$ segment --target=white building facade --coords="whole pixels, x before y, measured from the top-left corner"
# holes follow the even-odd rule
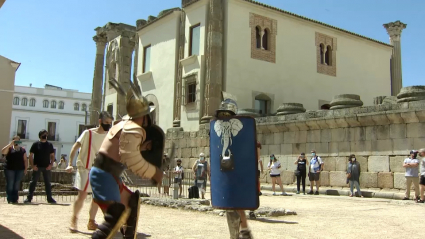
[[[20,86],[15,86],[15,89],[13,101],[10,134],[10,139],[15,135],[20,136],[23,145],[28,151],[33,143],[39,140],[38,135],[39,131],[45,129],[49,132],[48,141],[52,143],[56,151],[56,158],[58,162],[62,155],[69,155],[72,146],[84,128],[86,122],[86,116],[90,116],[88,111],[91,99],[91,94],[79,92],[76,90],[69,90],[54,86],[46,85],[45,88],[40,88]]]
[[[208,122],[221,100],[222,91],[229,93],[237,98],[239,109],[254,110],[263,116],[274,115],[282,103],[300,103],[308,110],[328,109],[333,96],[343,94],[358,94],[365,105],[372,105],[374,96],[390,96],[392,92],[391,62],[394,46],[361,35],[250,0],[182,0],[182,9],[175,8],[162,11],[157,17],[149,16],[148,20],[138,20],[136,25],[134,62],[135,78],[143,93],[156,108],[155,117],[157,124],[165,130],[172,127],[183,128],[184,131],[197,131],[200,124]],[[107,94],[103,110],[115,109],[115,102],[109,99]],[[108,92],[109,85],[105,84],[104,92]],[[124,84],[130,77],[121,80]],[[375,26],[384,32],[382,26]]]

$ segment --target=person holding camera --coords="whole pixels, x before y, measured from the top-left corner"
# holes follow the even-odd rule
[[[20,187],[20,183],[24,174],[27,174],[28,163],[26,151],[21,145],[20,137],[16,135],[13,138],[11,142],[2,149],[2,154],[6,155],[6,162],[4,166],[4,171],[6,182],[6,188],[7,202],[14,204],[18,203],[19,194],[18,194]]]
[[[306,174],[306,168],[308,164],[308,162],[305,156],[305,153],[301,153],[301,154],[295,162],[294,164],[297,165],[297,169],[295,171],[295,175],[297,178],[297,194],[300,194],[300,184],[302,181],[303,192],[304,196],[306,194],[305,192],[305,188],[306,182],[305,184]]]

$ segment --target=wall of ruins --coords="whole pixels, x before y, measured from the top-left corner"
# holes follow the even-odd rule
[[[292,184],[297,181],[294,176],[295,167],[294,163],[299,154],[304,151],[308,158],[314,148],[324,161],[325,165],[321,177],[321,185],[337,187],[346,186],[346,171],[348,156],[354,153],[360,163],[362,171],[360,180],[361,188],[390,188],[401,189],[405,188],[403,161],[412,149],[425,148],[425,100],[418,101],[370,106],[330,110],[310,111],[305,113],[291,114],[257,118],[257,139],[262,143],[261,158],[266,169],[270,154],[275,154],[281,163],[282,181],[286,184]],[[209,157],[209,124],[204,124],[195,132],[184,132],[171,129],[167,130],[166,151],[170,152],[173,142],[175,149],[175,157],[181,158],[184,168],[190,168],[202,151]],[[269,176],[263,174],[261,182],[271,182]]]

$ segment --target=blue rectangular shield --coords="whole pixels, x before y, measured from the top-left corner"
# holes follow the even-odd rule
[[[215,208],[229,210],[254,210],[259,207],[258,174],[257,176],[258,165],[257,161],[256,134],[256,124],[254,118],[245,116],[234,116],[229,118],[215,119],[210,122],[210,156],[211,178],[211,192],[212,206]]]

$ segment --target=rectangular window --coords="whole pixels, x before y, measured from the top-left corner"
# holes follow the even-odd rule
[[[86,128],[86,126],[82,124],[79,125],[79,130],[77,138],[81,135]]]
[[[48,133],[48,137],[47,139],[51,141],[56,141],[58,140],[56,134],[56,122],[48,122],[48,126],[47,129]]]
[[[189,83],[187,87],[187,101],[188,105],[190,103],[194,103],[196,100],[196,82],[191,82],[193,83]]]
[[[27,139],[26,134],[27,136],[26,132],[27,120],[18,120],[17,132],[16,134],[22,139]]]
[[[259,114],[263,116],[266,115],[267,115],[268,111],[267,113],[267,101],[265,100],[255,100],[255,108]]]
[[[150,71],[150,67],[151,51],[151,45],[149,45],[144,47],[143,56],[143,73],[148,72]]]
[[[107,112],[111,114],[112,116],[113,114],[113,104],[109,104],[107,107]]]
[[[190,29],[190,41],[189,52],[189,56],[195,55],[199,55],[200,49],[200,24],[199,24],[192,26]]]

